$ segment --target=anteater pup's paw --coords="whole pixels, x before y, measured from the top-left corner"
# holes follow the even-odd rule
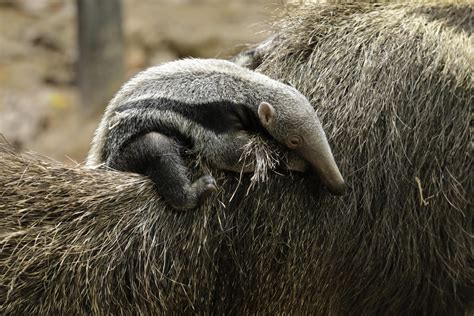
[[[204,175],[194,182],[193,185],[194,191],[195,189],[197,200],[198,198],[197,206],[201,205],[213,192],[217,190],[217,187],[215,179],[210,175]]]

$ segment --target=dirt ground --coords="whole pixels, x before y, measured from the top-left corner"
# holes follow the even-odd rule
[[[76,46],[76,2],[72,0],[0,0],[0,134],[20,150],[32,150],[54,159],[70,163],[82,162],[86,155],[92,135],[101,116],[96,115],[92,117],[84,115],[79,102],[75,70],[78,57]],[[127,78],[148,66],[183,57],[207,57],[228,58],[249,44],[256,43],[264,38],[267,25],[274,11],[282,6],[282,1],[260,0],[123,0],[123,12],[126,47],[126,63]]]

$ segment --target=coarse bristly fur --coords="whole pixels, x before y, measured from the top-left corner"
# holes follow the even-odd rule
[[[308,97],[322,119],[334,153],[351,189],[344,197],[334,198],[323,190],[315,191],[305,177],[294,174],[292,178],[271,174],[266,182],[257,185],[246,195],[251,178],[210,169],[222,187],[215,197],[193,213],[174,213],[152,193],[150,183],[139,177],[117,172],[69,168],[34,157],[21,157],[0,149],[0,307],[3,314],[165,314],[176,313],[233,314],[406,315],[469,315],[468,307],[473,304],[473,263],[472,168],[473,40],[473,9],[470,4],[348,5],[309,5],[290,11],[274,29],[278,39],[256,65],[259,71],[293,85]]]

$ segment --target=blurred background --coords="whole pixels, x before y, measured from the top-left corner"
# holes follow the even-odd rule
[[[31,150],[52,158],[71,164],[84,161],[94,131],[107,103],[123,82],[139,71],[149,66],[184,57],[229,58],[250,44],[257,43],[268,35],[264,32],[275,11],[284,4],[281,0],[83,0],[0,0],[0,134],[19,150]]]

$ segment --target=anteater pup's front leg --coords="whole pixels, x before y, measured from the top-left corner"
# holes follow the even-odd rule
[[[202,176],[191,184],[189,177],[189,172],[180,154],[179,145],[176,141],[162,134],[155,132],[151,132],[136,138],[131,142],[126,145],[114,155],[108,159],[108,165],[112,168],[121,171],[127,171],[145,175],[152,179],[157,188],[158,194],[164,198],[171,206],[177,209],[183,210],[197,208],[216,188],[215,179],[209,175]]]

